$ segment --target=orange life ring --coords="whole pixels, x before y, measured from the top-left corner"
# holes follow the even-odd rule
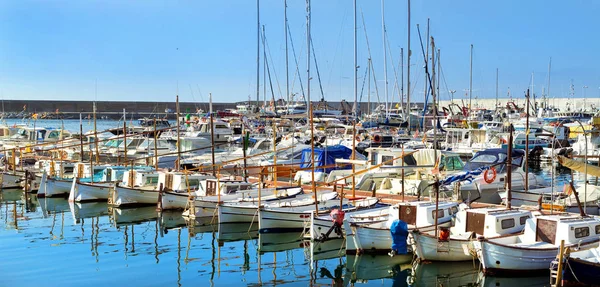
[[[380,143],[381,141],[381,136],[378,134],[377,134],[373,136],[373,142],[376,143]]]
[[[496,179],[497,173],[496,169],[493,167],[491,167],[491,168],[485,171],[484,174],[484,181],[489,184],[491,184]],[[491,170],[491,177],[489,177],[489,173]]]

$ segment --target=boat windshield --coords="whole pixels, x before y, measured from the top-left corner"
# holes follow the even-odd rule
[[[491,164],[500,162],[505,161],[507,157],[506,154],[478,154],[473,158],[472,158],[470,162],[475,163],[487,163]]]

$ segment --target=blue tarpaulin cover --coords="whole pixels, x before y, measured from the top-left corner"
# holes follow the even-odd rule
[[[392,224],[390,228],[392,239],[392,244],[391,249],[397,254],[407,254],[407,245],[408,227],[407,223],[401,220],[396,219]]]
[[[335,164],[335,159],[350,159],[352,155],[352,150],[346,146],[340,145],[333,146],[328,146],[324,148],[314,148],[315,156],[315,172],[329,172],[337,168],[320,169],[316,167],[331,165]],[[301,168],[307,168],[312,167],[311,154],[311,149],[307,148],[302,151]],[[344,168],[351,168],[351,165],[349,165]]]

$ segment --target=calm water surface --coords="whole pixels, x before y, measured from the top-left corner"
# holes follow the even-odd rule
[[[1,190],[0,195],[0,286],[256,286],[480,286],[548,286],[548,276],[525,278],[500,278],[483,276],[474,262],[414,264],[386,256],[347,256],[342,248],[344,241],[337,240],[316,244],[301,240],[298,234],[258,234],[255,227],[247,225],[214,225],[210,219],[203,222],[186,222],[179,212],[156,213],[154,206],[128,209],[109,208],[106,203],[69,204],[65,199],[39,199],[25,195],[21,190]],[[75,130],[79,129],[79,121],[69,120],[65,127]],[[116,121],[104,121],[98,130],[116,126]],[[59,121],[46,121],[45,126],[59,127]],[[84,127],[84,131],[91,129],[91,124]],[[561,181],[570,177],[561,174]],[[547,176],[547,170],[537,171]]]

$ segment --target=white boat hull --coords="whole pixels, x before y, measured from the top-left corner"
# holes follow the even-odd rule
[[[446,241],[438,241],[438,239],[432,236],[428,236],[418,232],[411,232],[409,235],[409,243],[411,244],[413,252],[415,253],[420,260],[427,261],[471,261],[476,254],[475,254],[471,241],[467,240],[453,238],[451,237]],[[473,250],[472,254],[470,250]]]
[[[473,242],[478,257],[483,267],[483,271],[487,274],[518,273],[543,270],[548,270],[552,261],[556,258],[559,248],[555,246],[542,248],[513,246],[508,245],[510,241],[500,244],[492,242],[488,240],[482,240]],[[583,243],[578,247],[581,249],[588,249],[598,246],[598,240],[587,243]]]
[[[81,183],[74,179],[70,190],[69,197],[69,201],[81,202],[88,201],[99,201],[108,200],[111,187],[113,189],[113,183],[92,183],[94,184]]]
[[[50,178],[46,178],[45,185],[42,181],[39,185],[44,185],[43,189],[44,189],[46,198],[47,197],[62,196],[68,195],[70,191],[72,183],[72,181],[70,180],[59,180]]]
[[[308,230],[310,227],[310,219],[312,211],[287,211],[279,210],[259,209],[259,232],[287,232]]]
[[[253,205],[245,205],[247,206],[239,205],[232,205],[222,204],[218,206],[218,217],[220,223],[250,223],[258,221],[258,210],[257,206]]]
[[[162,196],[161,197],[161,207],[163,210],[174,209],[185,209],[187,206],[187,202],[188,204],[189,197],[187,193],[181,193],[163,192]]]
[[[116,206],[139,205],[153,205],[157,204],[158,200],[158,191],[147,189],[142,189],[130,188],[117,186],[114,188],[113,199],[113,205]]]
[[[356,225],[350,226],[353,230],[356,248],[358,248],[357,253],[386,253],[391,251],[392,241],[391,232],[389,227],[385,228],[381,227],[386,223],[381,223],[377,227],[365,225]],[[444,227],[449,227],[452,222],[447,222],[441,223],[437,226]],[[418,229],[425,230],[432,229],[433,225],[429,227],[423,227]],[[412,231],[410,227],[408,231]]]

